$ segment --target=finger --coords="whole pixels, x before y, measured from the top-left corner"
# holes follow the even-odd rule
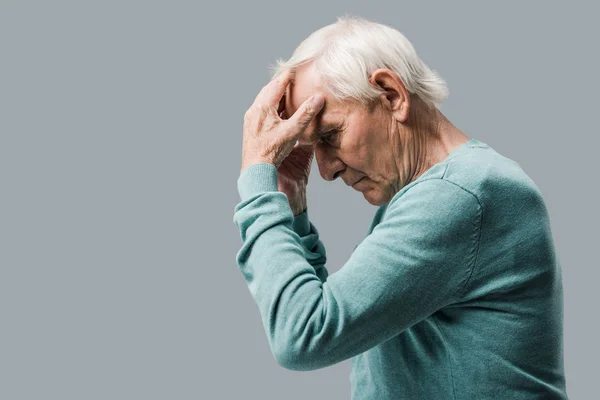
[[[284,93],[292,78],[292,74],[290,69],[286,69],[279,75],[262,88],[255,100],[255,104],[266,105],[280,108],[279,105]]]
[[[324,106],[325,100],[323,94],[318,93],[304,102],[288,120],[293,127],[294,134],[301,134],[308,126],[313,119],[317,116]]]

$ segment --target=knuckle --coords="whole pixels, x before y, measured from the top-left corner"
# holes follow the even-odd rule
[[[307,117],[311,117],[315,114],[315,110],[313,106],[311,105],[307,105],[305,109],[305,115],[309,116]]]

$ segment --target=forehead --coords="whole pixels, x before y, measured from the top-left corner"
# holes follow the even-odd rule
[[[319,85],[321,81],[312,63],[311,63],[297,67],[291,81],[286,90],[286,110],[288,115],[292,115],[304,101],[314,94],[319,90]]]
[[[335,119],[339,119],[343,106],[324,90],[321,80],[318,73],[312,63],[297,67],[294,77],[286,89],[285,98],[285,105],[286,113],[288,117],[294,114],[303,102],[318,92],[325,95],[325,102],[324,106],[317,116],[313,119],[305,131],[304,138],[314,140],[314,135],[320,130],[327,128],[327,125]]]

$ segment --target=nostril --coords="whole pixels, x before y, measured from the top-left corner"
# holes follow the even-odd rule
[[[333,180],[337,179],[337,178],[341,173],[343,171],[339,171],[335,173],[333,177]]]

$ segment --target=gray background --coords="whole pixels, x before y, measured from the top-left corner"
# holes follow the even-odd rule
[[[0,399],[349,399],[349,361],[312,372],[291,372],[278,366],[270,353],[257,308],[234,261],[241,242],[232,212],[239,200],[235,184],[240,170],[242,116],[269,77],[267,67],[279,57],[287,58],[305,36],[348,12],[393,26],[406,35],[424,61],[447,81],[451,92],[441,111],[460,129],[520,163],[539,186],[549,209],[558,255],[563,267],[565,302],[565,363],[568,393],[572,399],[588,399],[597,391],[598,327],[598,207],[597,173],[599,68],[597,11],[583,2],[564,5],[530,1],[486,3],[480,2],[368,2],[225,3],[202,5],[200,1],[0,1]],[[327,247],[329,273],[339,270],[365,232],[376,209],[340,181],[322,182],[314,163],[308,193],[309,213]]]

